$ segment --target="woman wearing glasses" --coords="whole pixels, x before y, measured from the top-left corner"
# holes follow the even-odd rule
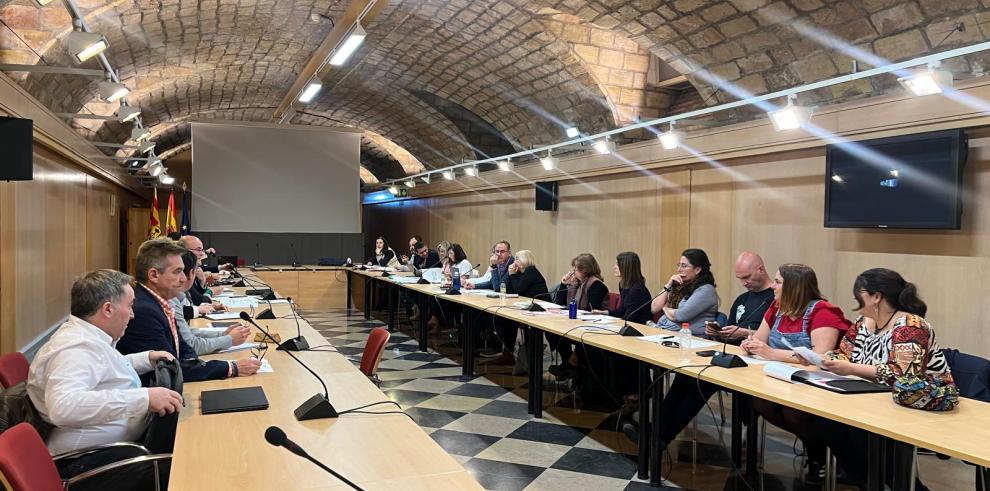
[[[705,335],[705,322],[714,321],[717,315],[718,300],[715,279],[711,271],[711,264],[707,255],[703,250],[694,248],[683,251],[676,270],[661,292],[653,301],[651,309],[654,314],[663,312],[657,326],[669,330],[679,330],[682,323],[689,323],[692,335],[701,336]]]

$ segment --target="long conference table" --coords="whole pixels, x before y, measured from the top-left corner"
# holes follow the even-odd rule
[[[293,410],[311,396],[323,390],[318,380],[270,342],[266,357],[274,372],[221,380],[184,384],[185,405],[180,413],[171,468],[169,490],[269,489],[274,490],[326,490],[351,489],[347,485],[304,459],[267,443],[263,435],[269,426],[277,426],[312,456],[363,488],[369,490],[463,490],[482,489],[468,472],[405,414],[346,414],[336,418],[301,421],[294,419]],[[336,351],[306,351],[293,353],[322,377],[327,386],[331,402],[338,411],[387,400],[387,396],[344,356]],[[204,415],[200,412],[201,392],[209,390],[236,388],[262,386],[270,405],[266,410]],[[272,303],[276,319],[255,321],[284,340],[296,336],[297,326],[288,303]],[[313,347],[327,344],[324,337],[303,319],[298,318],[300,332]],[[201,357],[205,359],[235,360],[252,356],[250,350]],[[379,412],[399,410],[394,404],[381,404],[365,410]],[[204,327],[211,321],[197,318],[190,323],[194,327]],[[252,283],[266,283],[257,276]],[[268,307],[262,302],[256,310]]]
[[[569,319],[564,315],[536,314],[512,307],[513,302],[530,299],[523,297],[502,299],[473,294],[447,295],[436,285],[408,283],[390,278],[379,271],[348,269],[347,308],[355,301],[363,302],[364,318],[370,318],[375,283],[382,285],[386,299],[389,329],[395,328],[399,288],[417,293],[421,316],[417,327],[420,350],[427,350],[426,306],[436,298],[464,306],[462,324],[463,372],[466,377],[474,374],[474,321],[481,312],[516,321],[526,326],[528,346],[543,346],[543,333],[562,335],[575,341],[638,361],[639,391],[642,411],[649,411],[649,418],[640,417],[639,477],[658,487],[661,483],[660,463],[663,450],[660,444],[662,415],[663,383],[656,383],[669,372],[683,373],[717,385],[732,394],[732,406],[730,456],[737,469],[743,469],[743,422],[746,421],[745,472],[750,476],[757,474],[757,425],[751,402],[753,398],[770,401],[868,431],[869,474],[866,488],[881,491],[886,480],[884,462],[894,458],[892,485],[895,491],[914,489],[914,449],[923,448],[951,456],[983,467],[982,476],[986,480],[990,456],[990,404],[964,398],[957,408],[948,412],[928,412],[895,405],[890,394],[838,394],[803,384],[793,384],[766,376],[759,365],[730,369],[709,366],[710,359],[695,355],[694,350],[685,358],[678,348],[671,348],[595,328],[580,328],[582,321]],[[542,370],[530,369],[528,389],[529,412],[536,417],[542,417]],[[628,323],[646,335],[667,334],[671,332],[635,323]],[[542,349],[530,349],[529,367],[542,367]],[[744,355],[740,348],[728,345],[727,352]]]

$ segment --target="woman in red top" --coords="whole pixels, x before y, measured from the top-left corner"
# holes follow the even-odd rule
[[[830,303],[820,294],[816,275],[812,268],[801,264],[783,264],[778,269],[772,283],[775,299],[767,311],[761,325],[755,334],[742,342],[741,347],[748,353],[764,359],[782,362],[808,364],[805,360],[795,354],[789,347],[803,346],[823,355],[838,345],[841,336],[852,326],[839,309]],[[823,476],[826,444],[814,432],[810,431],[812,418],[809,414],[774,403],[761,400],[754,400],[754,409],[769,422],[798,436],[803,441],[808,457],[808,470],[806,482],[820,482]]]

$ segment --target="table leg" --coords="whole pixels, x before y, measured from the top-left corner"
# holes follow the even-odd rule
[[[893,491],[913,491],[915,482],[915,457],[916,447],[909,444],[893,440],[888,440],[888,445],[893,455],[893,464],[892,487]]]
[[[462,375],[465,377],[472,377],[474,373],[474,321],[476,317],[474,309],[463,305],[461,309],[462,320],[461,325],[462,353],[463,360]]]
[[[428,350],[428,331],[427,322],[430,296],[426,294],[418,294],[419,316],[419,350],[424,352]]]
[[[535,385],[534,374],[537,370],[533,364],[534,357],[533,352],[535,348],[533,332],[537,329],[523,327],[525,334],[524,338],[526,343],[528,360],[526,360],[528,367],[527,376],[528,374],[527,392],[527,412],[533,415],[535,404]]]
[[[527,327],[531,333],[532,343],[529,348],[531,356],[531,361],[529,365],[529,372],[531,376],[530,393],[531,391],[533,402],[533,416],[536,418],[542,418],[543,399],[543,331],[533,327]]]
[[[650,366],[645,362],[637,361],[639,389],[638,391],[639,399],[639,424],[638,428],[639,440],[639,445],[637,458],[638,468],[638,477],[646,480],[649,476],[650,448],[651,450],[650,439],[649,414],[650,402],[649,398],[650,376]]]
[[[884,488],[884,478],[886,459],[886,451],[885,438],[879,435],[870,432],[868,436],[867,449],[868,454],[867,459],[868,466],[867,479],[867,485],[866,489],[869,491],[882,491]]]
[[[651,437],[650,438],[651,450],[649,476],[651,486],[656,487],[660,486],[662,477],[661,466],[663,453],[666,449],[663,444],[661,437],[662,413],[662,402],[664,395],[663,383],[661,379],[666,372],[658,367],[651,367],[653,374],[653,387],[650,399],[650,418],[640,418],[649,420]]]
[[[371,278],[365,277],[364,282],[364,317],[367,321],[371,319],[372,283]]]
[[[347,269],[346,276],[346,308],[348,312],[352,307],[352,297],[351,299],[352,291],[352,281],[353,271]]]
[[[384,287],[387,298],[388,318],[388,328],[389,332],[395,332],[396,316],[396,305],[397,301],[396,294],[396,287],[389,283],[385,283]]]
[[[752,477],[758,475],[758,442],[760,437],[758,429],[758,418],[754,409],[753,398],[745,395],[744,400],[746,401],[745,405],[746,439],[746,475]]]
[[[731,447],[730,454],[731,460],[736,469],[741,469],[742,463],[742,422],[745,416],[744,404],[746,403],[744,394],[733,391],[732,396],[731,437]]]

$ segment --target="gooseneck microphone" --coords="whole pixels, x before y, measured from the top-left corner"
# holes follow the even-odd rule
[[[263,266],[260,255],[260,243],[256,243],[256,260],[254,264],[254,267],[259,267]]]
[[[730,354],[726,352],[728,339],[742,326],[738,325],[743,323],[741,320],[737,320],[736,327],[728,335],[724,336],[722,353],[714,355],[710,363],[711,365],[726,368],[734,368],[748,366],[746,362],[740,357],[734,354]],[[757,312],[768,302],[765,299],[753,312]]]
[[[298,259],[298,255],[294,248],[294,244],[290,242],[290,255],[292,259],[291,266],[294,268],[298,268],[302,266]]]
[[[291,351],[297,351],[308,350],[310,347],[307,340],[301,335],[301,329],[296,311],[291,297],[286,297],[287,300],[293,315],[297,329],[297,337],[288,339],[278,346],[276,350]]]
[[[317,379],[323,387],[323,394],[318,393],[307,400],[294,410],[294,414],[297,420],[304,420],[330,418],[338,417],[338,413],[329,401],[328,389],[325,383],[321,377],[289,351],[285,350],[288,355]],[[241,319],[253,325],[266,335],[264,336],[271,340],[275,345],[279,343],[267,330],[256,323],[246,311],[239,314]]]
[[[363,491],[363,489],[311,456],[298,445],[289,439],[281,428],[274,426],[270,426],[265,432],[265,438],[267,442],[276,447],[282,447],[299,456],[308,460],[325,471],[329,473],[355,490]]]
[[[623,336],[644,336],[644,334],[632,326],[629,325],[628,320],[631,316],[641,310],[648,305],[652,305],[653,301],[665,292],[663,289],[661,292],[653,297],[648,301],[625,315],[623,319],[624,323],[623,327],[620,329],[619,334]]]

